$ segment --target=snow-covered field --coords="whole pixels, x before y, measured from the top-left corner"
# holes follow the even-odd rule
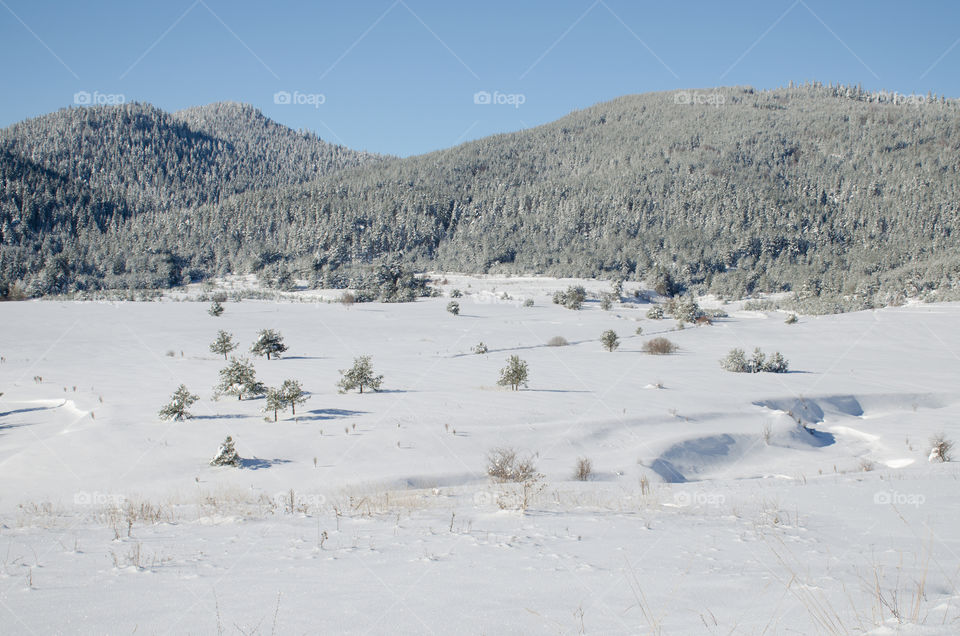
[[[927,462],[932,434],[960,440],[955,408],[960,402],[960,305],[926,305],[784,322],[785,314],[735,311],[712,325],[675,330],[674,320],[646,320],[647,303],[625,303],[603,312],[596,301],[575,312],[550,303],[550,294],[571,281],[451,277],[444,290],[463,289],[459,317],[444,311],[450,297],[387,305],[248,301],[229,303],[219,319],[198,302],[116,303],[25,302],[0,304],[0,632],[9,634],[87,633],[656,634],[954,634],[960,632],[960,464]],[[224,358],[207,350],[219,328],[232,333],[244,352],[262,328],[279,330],[290,350],[280,360],[255,359],[257,374],[269,387],[296,378],[311,395],[307,402],[275,423],[264,419],[263,399],[211,398]],[[499,446],[532,455],[543,478],[522,511],[523,488],[492,483],[485,474],[487,454]],[[789,374],[733,374],[717,363],[733,347],[782,352],[791,364]],[[386,379],[379,393],[337,393],[338,372],[366,353]],[[181,382],[200,397],[189,421],[161,421],[156,413]],[[510,354],[529,362],[529,387],[515,393],[496,384]],[[210,467],[208,461],[228,434],[245,462],[242,468]],[[673,356],[646,355],[641,345],[659,334],[680,345]],[[590,458],[594,473],[585,483],[572,477],[578,458]],[[607,328],[620,334],[620,349],[607,353],[598,340]],[[554,335],[566,338],[568,347],[545,346]],[[482,340],[490,352],[471,353]]]

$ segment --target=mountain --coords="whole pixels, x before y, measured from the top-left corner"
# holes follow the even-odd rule
[[[951,99],[864,92],[857,87],[809,85],[766,91],[739,87],[628,96],[573,113],[557,122],[515,133],[499,135],[414,158],[363,162],[311,180],[200,200],[198,205],[129,216],[101,231],[91,227],[80,242],[119,245],[127,255],[160,250],[176,265],[169,280],[227,272],[261,271],[267,278],[290,274],[344,284],[355,274],[356,266],[389,257],[412,266],[477,272],[508,271],[572,275],[645,277],[666,291],[699,290],[735,297],[762,291],[789,291],[830,298],[856,297],[862,303],[886,302],[936,289],[950,289],[960,277],[957,225],[960,196],[960,105]],[[215,105],[172,116],[199,134],[227,137],[236,126],[246,131],[248,107]],[[73,269],[91,272],[77,287],[117,284],[106,273],[114,253],[84,249],[67,257]],[[7,278],[30,283],[30,274]],[[257,142],[244,155],[261,152]]]

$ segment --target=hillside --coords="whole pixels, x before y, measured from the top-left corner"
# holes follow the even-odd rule
[[[491,137],[427,155],[385,162],[368,162],[307,182],[248,192],[230,198],[196,197],[199,206],[145,214],[111,225],[102,239],[130,253],[161,249],[191,278],[229,271],[290,272],[303,278],[346,285],[355,266],[389,256],[420,267],[473,271],[539,272],[560,275],[645,277],[666,291],[701,290],[735,297],[762,291],[788,291],[834,299],[855,297],[854,306],[867,306],[952,287],[958,271],[956,230],[960,153],[960,110],[955,101],[864,93],[857,88],[815,85],[771,91],[734,88],[628,96],[581,111],[539,128]],[[173,119],[225,136],[251,111],[242,106],[213,106],[180,113]],[[89,253],[67,256],[75,270],[104,271],[113,256]],[[84,285],[104,283],[92,273]],[[84,244],[100,238],[93,229]]]

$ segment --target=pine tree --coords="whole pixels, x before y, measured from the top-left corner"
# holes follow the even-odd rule
[[[214,300],[208,310],[208,314],[214,317],[218,317],[223,314],[224,308],[219,300]]]
[[[460,307],[459,303],[455,301],[452,301],[447,304],[446,309],[448,312],[455,316],[459,315],[460,311]]]
[[[741,373],[749,371],[749,366],[743,350],[738,348],[733,348],[725,358],[720,361],[721,367],[728,371]]]
[[[612,352],[619,347],[619,339],[615,331],[611,330],[606,330],[601,337],[601,341],[604,347],[607,351]]]
[[[284,381],[280,388],[280,391],[286,403],[291,406],[292,414],[296,416],[296,406],[305,402],[307,397],[298,381],[289,379]]]
[[[187,410],[190,406],[198,400],[199,396],[190,393],[185,385],[181,384],[173,394],[170,402],[161,409],[158,414],[161,419],[172,419],[178,421],[185,419],[189,419],[193,416]]]
[[[226,360],[229,353],[236,349],[238,345],[234,343],[232,335],[223,330],[219,330],[216,339],[211,343],[209,348],[212,353],[222,354]]]
[[[338,385],[341,393],[346,392],[355,388],[359,388],[359,393],[363,393],[364,386],[367,386],[375,391],[379,390],[383,379],[383,375],[374,375],[370,356],[361,356],[355,359],[353,367],[348,370],[341,370],[342,377]]]
[[[759,347],[755,349],[748,366],[751,373],[758,373],[764,371],[765,369],[766,356]]]
[[[788,361],[784,358],[780,352],[774,352],[766,362],[763,370],[767,372],[776,373],[786,373],[788,370]]]
[[[219,372],[221,380],[215,389],[219,393],[237,396],[240,401],[244,395],[262,395],[265,391],[265,387],[261,382],[257,381],[254,368],[251,362],[244,358],[231,358],[230,364]]]
[[[241,460],[235,448],[233,440],[231,436],[227,436],[224,441],[219,447],[213,459],[211,460],[210,465],[215,466],[240,466]]]
[[[528,362],[521,360],[517,355],[513,355],[508,358],[508,365],[501,370],[501,376],[497,384],[504,386],[510,386],[512,390],[517,391],[520,385],[527,386],[528,372]]]
[[[250,349],[255,355],[266,356],[269,361],[272,356],[279,358],[281,354],[287,350],[287,346],[283,343],[283,339],[279,332],[268,329],[264,329],[259,332],[258,337]]]
[[[268,412],[272,411],[274,415],[274,422],[278,421],[278,411],[285,410],[288,405],[287,401],[281,390],[276,388],[267,388],[265,395],[265,404],[263,408],[264,412]]]

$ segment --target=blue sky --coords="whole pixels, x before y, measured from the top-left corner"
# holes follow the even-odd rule
[[[949,0],[773,0],[665,2],[619,0],[521,1],[358,0],[354,2],[249,2],[238,0],[99,1],[0,0],[0,54],[3,58],[0,127],[73,104],[77,93],[88,94],[91,101],[147,101],[167,110],[225,100],[248,102],[285,126],[310,129],[329,141],[360,149],[402,155],[423,153],[488,135],[535,126],[620,95],[673,89],[736,85],[770,88],[810,79],[862,84],[865,88],[960,97],[960,3]],[[486,91],[491,103],[476,103],[475,94]]]

